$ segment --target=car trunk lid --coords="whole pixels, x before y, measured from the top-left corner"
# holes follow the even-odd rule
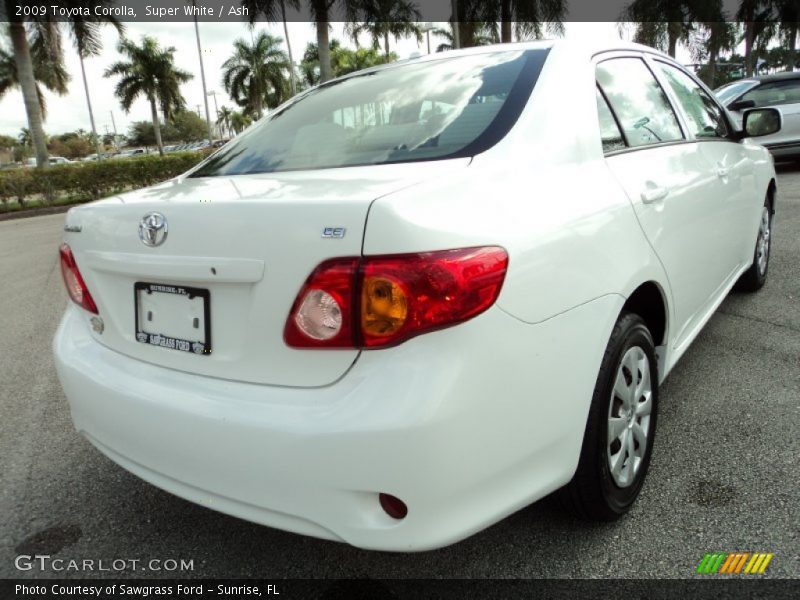
[[[315,266],[329,258],[360,255],[368,210],[374,199],[467,164],[468,158],[449,161],[212,178],[183,178],[71,210],[67,217],[66,238],[104,322],[104,332],[94,334],[100,343],[134,358],[183,371],[246,382],[309,387],[328,385],[344,375],[357,357],[356,349],[326,350],[300,350],[287,347],[283,339],[284,326],[298,291]],[[168,227],[155,235],[156,246],[147,246],[139,237],[140,222],[150,213],[162,214]]]

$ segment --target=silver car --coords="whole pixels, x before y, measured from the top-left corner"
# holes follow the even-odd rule
[[[745,79],[730,83],[715,90],[715,95],[729,110],[741,127],[742,111],[752,108],[775,107],[782,113],[783,120],[781,130],[777,133],[759,138],[759,143],[766,147],[777,158],[800,157],[800,72],[787,72]]]

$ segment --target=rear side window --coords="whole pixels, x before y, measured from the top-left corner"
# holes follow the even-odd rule
[[[626,148],[626,144],[615,118],[600,90],[596,88],[596,97],[599,121],[600,133],[603,151],[607,153]]]
[[[800,103],[800,79],[791,79],[793,80],[766,83],[748,92],[742,96],[741,100],[750,100],[754,101],[756,107],[760,107],[787,104]]]
[[[625,137],[631,147],[638,147],[683,139],[678,120],[664,92],[642,59],[625,57],[607,60],[599,64],[596,71],[597,82],[618,119]]]
[[[693,80],[687,74],[668,64],[658,61],[659,67],[662,71],[669,86],[672,90],[688,118],[689,126],[697,138],[726,138],[728,134],[728,126],[721,110],[711,97]]]

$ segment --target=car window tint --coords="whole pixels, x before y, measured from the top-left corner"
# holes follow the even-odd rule
[[[605,99],[599,89],[596,89],[596,97],[602,146],[604,153],[622,149],[626,147],[626,144],[618,125]]]
[[[791,80],[766,83],[748,92],[742,96],[741,100],[750,100],[754,101],[756,107],[771,106],[785,104],[800,103],[800,79],[793,79]]]
[[[659,66],[663,73],[667,82],[687,116],[689,127],[697,138],[725,138],[728,134],[728,127],[721,110],[710,96],[689,76],[680,70],[668,64],[658,61]]]
[[[754,87],[758,83],[752,80],[746,80],[727,84],[718,88],[714,92],[715,95],[724,105],[732,101],[738,96],[750,88]]]
[[[596,72],[597,82],[619,120],[628,143],[634,147],[679,140],[683,137],[677,118],[664,92],[642,59],[636,58],[618,58],[608,60],[598,64]]]
[[[512,50],[417,61],[401,61],[380,70],[367,70],[314,88],[273,112],[219,151],[193,173],[195,177],[231,175],[420,161],[473,156],[490,148],[510,131],[525,106],[548,53],[548,49]]]

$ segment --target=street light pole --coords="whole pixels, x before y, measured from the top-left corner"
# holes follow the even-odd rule
[[[84,64],[84,59],[80,49],[79,50],[79,55],[81,70],[84,86],[91,126],[92,130],[93,138],[97,160],[102,160],[101,144],[97,132],[91,101],[87,79]]]
[[[427,41],[427,53],[430,54],[431,52],[430,37],[430,33],[433,28],[434,30],[434,24],[430,22],[426,22],[421,24],[421,30],[426,33]]]
[[[217,100],[216,96],[216,92],[217,91],[213,90],[207,93],[207,95],[209,95],[213,96],[214,102],[215,113],[216,119],[215,123],[216,123],[218,130],[219,128],[219,112]],[[217,131],[220,133],[220,137],[222,137],[221,135],[221,131]]]
[[[290,66],[290,81],[292,96],[296,95],[297,91],[296,87],[296,77],[292,49],[289,37],[289,32],[286,17],[285,0],[281,0],[280,4],[286,41]]]
[[[118,137],[117,130],[114,117],[113,110],[111,110],[110,113],[113,127],[114,131],[114,148],[119,151],[119,142]]]
[[[199,27],[195,10],[194,22],[199,59],[203,92],[205,107],[205,111],[208,130],[208,134],[209,144],[213,143],[213,137],[211,128],[210,115],[208,103],[202,51],[199,33]],[[192,0],[193,7],[196,7],[196,1]]]

